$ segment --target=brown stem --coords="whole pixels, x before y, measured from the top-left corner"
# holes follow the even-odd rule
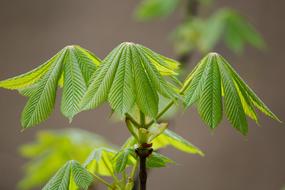
[[[153,145],[149,144],[142,144],[141,147],[137,148],[136,151],[137,155],[139,156],[140,164],[139,176],[140,184],[140,190],[146,190],[147,177],[147,173],[146,162],[148,156],[150,156],[153,150],[151,147]]]
[[[147,177],[146,162],[146,157],[140,157],[140,169],[139,173],[140,183],[140,190],[146,190]]]

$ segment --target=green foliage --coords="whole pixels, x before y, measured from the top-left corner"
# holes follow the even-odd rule
[[[28,96],[29,99],[22,113],[21,122],[24,129],[34,126],[47,119],[53,111],[55,102],[57,87],[63,85],[63,93],[62,97],[61,110],[64,115],[70,119],[79,111],[79,103],[88,85],[91,75],[100,63],[99,59],[88,51],[78,46],[67,46],[45,63],[37,68],[29,72],[0,82],[0,87],[10,89],[17,89],[24,95]]]
[[[66,163],[51,179],[44,187],[43,190],[56,190],[60,189],[65,190],[75,190],[79,188],[82,189],[87,190],[89,186],[93,181],[93,176],[84,168],[76,161],[73,160]]]
[[[247,134],[248,129],[247,124],[246,115],[255,121],[258,122],[254,107],[258,109],[270,117],[278,121],[280,121],[246,84],[223,57],[215,53],[210,53],[204,58],[203,58],[193,72],[189,75],[184,84],[185,96],[184,101],[187,108],[196,102],[199,113],[204,122],[214,129],[220,123],[222,116],[222,95],[224,98],[224,110],[228,119],[235,128],[243,134]]]
[[[98,174],[104,176],[112,176],[114,175],[113,160],[113,159],[116,154],[116,150],[109,148],[105,148],[101,147],[101,148],[96,149],[88,156],[87,160],[83,164],[86,169],[90,172],[94,174]]]
[[[177,149],[178,150],[185,152],[185,153],[196,154],[203,156],[204,154],[199,148],[195,146],[191,143],[176,133],[168,129],[166,129],[163,133],[153,140],[153,148],[156,149],[163,148],[161,147],[171,146]]]
[[[121,116],[130,111],[135,104],[145,114],[153,118],[157,115],[159,98],[158,97],[158,93],[169,99],[171,99],[176,96],[176,92],[172,89],[166,80],[162,75],[176,75],[175,71],[178,67],[178,63],[168,58],[162,56],[141,45],[127,42],[121,44],[112,51],[102,62],[99,68],[94,72],[91,83],[87,90],[87,91],[82,100],[82,108],[89,109],[95,108],[107,100],[112,108]]]
[[[205,53],[212,50],[217,44],[221,40],[223,40],[229,48],[233,51],[237,53],[241,52],[246,44],[249,44],[256,48],[260,49],[265,47],[265,44],[261,36],[247,20],[235,11],[230,9],[221,9],[208,18],[204,19],[196,17],[190,19],[186,22],[179,26],[174,33],[175,50],[180,54],[181,54],[198,49],[200,52]]]
[[[115,155],[114,160],[114,165],[115,173],[122,173],[124,171],[128,164],[133,164],[135,163],[134,159],[136,156],[134,148],[128,147],[129,148],[124,148],[122,149]]]
[[[180,0],[143,0],[137,8],[136,12],[135,13],[136,18],[141,21],[146,21],[159,17],[165,17],[170,15],[176,8],[179,3]]]
[[[47,182],[58,169],[65,163],[69,160],[76,160],[80,162],[83,162],[94,148],[105,147],[111,147],[110,143],[101,137],[97,135],[83,130],[75,129],[65,129],[63,130],[54,130],[42,131],[37,134],[37,139],[33,142],[21,146],[20,149],[21,155],[27,159],[29,159],[28,163],[24,165],[25,176],[20,182],[18,186],[21,189],[25,190],[32,189],[38,187]]]
[[[153,152],[147,159],[147,160],[146,164],[147,168],[157,168],[166,167],[166,165],[170,163],[175,163],[172,160],[165,156],[156,152]]]
[[[132,189],[138,162],[146,159],[147,168],[164,167],[169,163],[174,163],[171,159],[152,151],[169,145],[184,152],[203,156],[203,152],[185,139],[168,129],[168,123],[159,123],[158,120],[177,102],[182,99],[187,108],[196,103],[201,119],[213,129],[220,123],[224,112],[227,118],[234,127],[244,135],[248,131],[246,115],[258,123],[255,109],[259,110],[275,120],[280,121],[246,84],[237,73],[223,57],[215,53],[211,53],[204,57],[189,75],[183,84],[176,79],[177,71],[179,64],[174,60],[165,57],[139,44],[125,42],[116,47],[102,62],[91,53],[77,46],[69,46],[65,48],[44,64],[28,73],[9,79],[0,82],[0,87],[11,89],[16,89],[29,98],[22,115],[22,124],[25,129],[46,120],[53,110],[58,86],[63,87],[61,106],[62,113],[70,119],[80,111],[95,108],[103,103],[108,102],[113,110],[125,119],[126,125],[132,136],[119,150],[111,146],[103,138],[81,131],[45,132],[40,135],[37,142],[23,147],[22,154],[33,161],[26,166],[26,178],[21,182],[20,187],[27,189],[40,185],[45,181],[66,161],[75,159],[79,161],[69,161],[61,168],[47,184],[43,189],[87,189],[94,177],[111,189]],[[101,177],[111,177],[113,181],[112,185]],[[164,100],[165,108],[158,107]],[[84,161],[83,167],[78,163]],[[132,167],[131,171],[126,168]],[[180,91],[176,86],[181,87]],[[169,103],[165,104],[166,99]]]

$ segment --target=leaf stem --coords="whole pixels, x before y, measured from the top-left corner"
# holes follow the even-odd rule
[[[139,163],[137,159],[136,162],[132,169],[130,176],[131,179],[134,180],[136,173],[137,168]]]
[[[113,189],[114,187],[109,183],[99,176],[95,174],[92,174],[98,181],[110,188]]]
[[[126,115],[125,113],[126,119],[130,120],[134,125],[135,127],[140,128],[141,126],[140,125],[130,114],[126,113]]]
[[[140,127],[145,128],[146,128],[145,121],[145,115],[141,110],[140,113]]]

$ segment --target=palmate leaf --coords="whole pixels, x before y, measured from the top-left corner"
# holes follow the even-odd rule
[[[257,117],[255,112],[255,108],[259,109],[262,112],[274,119],[280,121],[256,95],[240,77],[225,59],[216,53],[211,53],[204,57],[190,74],[184,84],[184,101],[187,108],[196,102],[202,120],[212,128],[216,128],[221,121],[223,109],[222,108],[222,95],[224,98],[224,110],[227,117],[231,124],[239,131],[243,134],[247,134],[248,129],[247,124],[246,115],[257,122],[258,122]]]
[[[75,190],[79,188],[85,190],[87,190],[89,186],[93,181],[94,180],[92,175],[83,167],[77,161],[71,160],[64,165],[51,179],[43,188],[43,190]]]
[[[10,89],[17,89],[23,95],[29,97],[29,99],[22,113],[21,121],[23,128],[28,128],[38,124],[47,119],[52,112],[53,111],[56,97],[56,93],[58,86],[63,86],[63,90],[61,106],[61,110],[64,115],[70,119],[79,111],[79,103],[88,86],[91,76],[99,65],[100,61],[97,57],[88,51],[78,46],[67,46],[45,63],[37,68],[29,72],[0,82],[0,87]]]
[[[158,110],[159,94],[169,99],[171,99],[176,96],[176,92],[162,75],[172,76],[176,74],[174,69],[177,69],[179,64],[173,60],[164,57],[154,52],[147,48],[137,44],[126,42],[116,47],[102,62],[100,66],[94,73],[91,81],[86,93],[82,99],[81,106],[84,110],[95,108],[107,100],[112,108],[121,116],[130,111],[135,104],[146,115],[154,118],[157,114]]]

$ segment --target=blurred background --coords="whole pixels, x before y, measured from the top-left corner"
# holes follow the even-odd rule
[[[0,80],[28,71],[45,61],[66,45],[77,44],[96,53],[100,58],[104,58],[109,51],[123,41],[131,41],[142,44],[166,56],[178,59],[182,58],[174,50],[170,35],[185,19],[185,10],[183,4],[172,14],[165,18],[161,18],[148,22],[142,22],[134,19],[134,11],[141,1],[129,0],[83,0],[79,1],[73,0],[27,0],[23,1],[9,0],[0,0],[0,59]],[[185,154],[172,149],[166,149],[162,152],[176,161],[178,165],[171,165],[166,168],[151,171],[148,186],[150,190],[160,189],[169,190],[174,189],[219,190],[280,190],[285,184],[285,129],[283,125],[266,118],[260,114],[261,127],[250,121],[249,135],[245,137],[238,133],[225,121],[214,131],[210,131],[201,121],[195,109],[191,109],[176,115],[171,123],[177,133],[184,137],[204,151],[205,157]],[[216,0],[209,8],[201,9],[199,14],[206,15],[221,7],[227,7],[234,8],[250,22],[263,37],[267,47],[261,51],[247,45],[243,52],[233,51],[223,43],[218,43],[213,49],[226,57],[244,79],[276,114],[284,121],[285,117],[284,60],[284,40],[283,36],[285,32],[284,17],[285,1],[277,0],[269,2],[268,0]],[[25,97],[19,96],[18,92],[0,89],[0,117],[1,121],[0,138],[0,190],[13,190],[17,188],[17,183],[23,176],[23,165],[27,162],[19,154],[19,146],[34,140],[36,133],[44,129],[59,129],[77,127],[105,136],[112,144],[122,144],[129,135],[122,122],[109,121],[111,112],[107,106],[102,106],[98,109],[79,114],[71,124],[61,115],[58,103],[54,112],[50,118],[39,126],[21,133],[20,120],[20,115],[26,101]],[[199,53],[197,53],[187,62],[186,67],[188,72],[193,68],[199,58]]]

